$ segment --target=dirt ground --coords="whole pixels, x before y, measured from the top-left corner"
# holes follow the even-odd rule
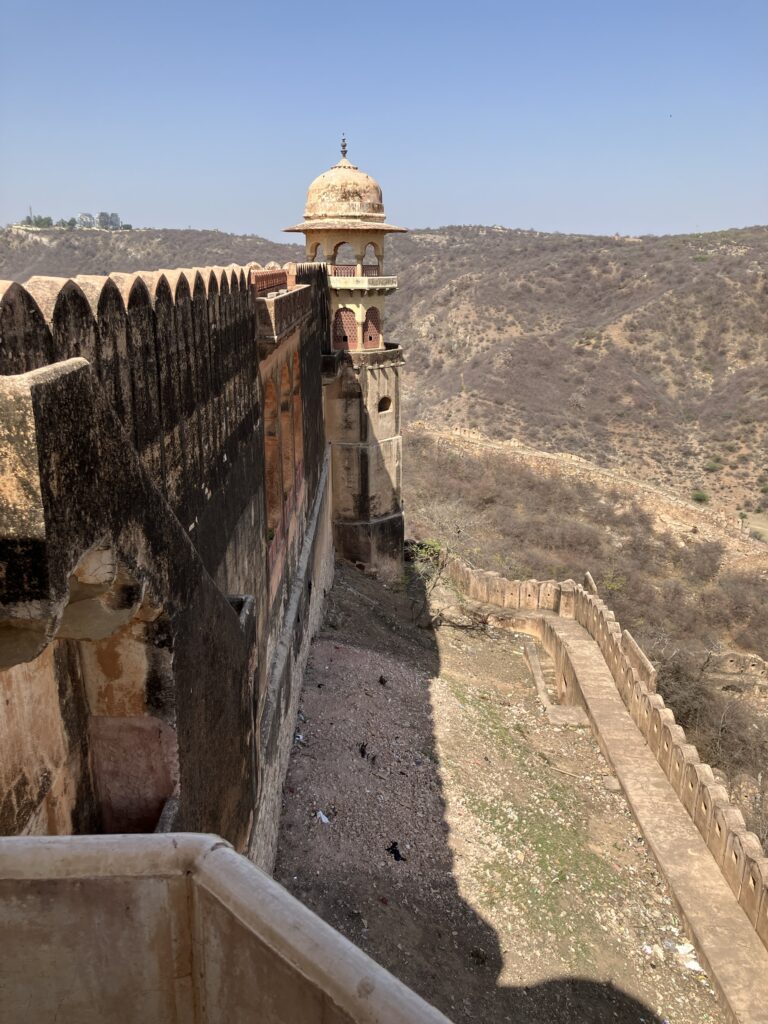
[[[339,566],[323,628],[313,646],[284,797],[276,878],[298,898],[456,1022],[550,1024],[570,1022],[713,1024],[724,1019],[616,784],[587,729],[551,726],[544,713],[523,655],[523,638],[507,632],[445,624],[436,630],[419,628],[413,618],[414,590],[389,589],[349,567]]]

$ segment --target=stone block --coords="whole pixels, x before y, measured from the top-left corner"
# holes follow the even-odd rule
[[[707,842],[711,853],[720,867],[725,871],[725,857],[730,836],[736,833],[746,834],[746,826],[741,812],[728,802],[724,803],[717,802],[714,806],[712,818],[712,824]]]
[[[519,580],[505,580],[503,590],[503,608],[520,609],[520,592],[521,584]]]
[[[713,779],[709,780],[702,777],[699,781],[699,786],[696,801],[694,822],[708,846],[713,827],[715,808],[719,806],[727,806],[729,803],[727,790]]]
[[[759,936],[768,950],[768,881],[766,878],[764,869],[761,868],[763,890],[758,909],[755,927]]]
[[[488,603],[501,607],[503,606],[504,585],[507,581],[496,572],[490,571],[486,573],[487,597]]]
[[[561,581],[560,588],[560,600],[559,613],[562,618],[575,619],[575,606],[576,590],[574,580]]]
[[[633,684],[629,693],[629,705],[628,709],[632,719],[639,728],[640,724],[642,709],[642,701],[644,696],[648,691],[643,681],[635,676]]]
[[[657,752],[657,759],[662,769],[669,779],[671,767],[673,746],[676,742],[682,744],[686,742],[685,734],[682,728],[674,723],[674,721],[665,720],[662,724],[659,748]]]
[[[653,753],[658,757],[661,741],[662,729],[666,721],[674,725],[674,715],[672,711],[664,707],[662,698],[662,703],[655,706],[651,712],[651,719],[649,731],[647,738],[648,744]]]
[[[750,850],[746,850],[746,865],[738,901],[757,930],[760,923],[762,909],[768,910],[765,905],[768,898],[768,858],[763,855],[762,849],[758,843],[759,852],[755,853]],[[761,936],[767,946],[766,937]]]
[[[560,585],[552,580],[540,583],[539,594],[539,608],[545,610],[557,612],[559,608],[560,594]]]
[[[722,867],[724,875],[736,897],[741,902],[740,897],[742,888],[750,863],[761,859],[763,854],[762,847],[756,835],[750,832],[736,829],[728,833]]]
[[[656,708],[662,709],[664,706],[663,698],[657,694],[651,694],[646,691],[642,696],[638,725],[645,739],[648,740],[651,727],[652,711]]]
[[[699,763],[700,759],[696,747],[687,743],[674,743],[672,751],[669,774],[669,780],[675,791],[682,801],[684,790],[686,769],[689,764]]]
[[[487,603],[488,599],[488,589],[487,574],[481,570],[472,569],[471,573],[469,595],[470,598],[481,603]]]
[[[520,608],[528,610],[535,610],[538,606],[538,596],[539,586],[538,581],[531,579],[521,583],[520,600]]]
[[[710,765],[697,761],[686,762],[681,795],[681,799],[691,818],[695,820],[696,810],[700,787],[704,781],[714,783],[714,777]]]
[[[645,682],[649,690],[653,692],[656,688],[656,671],[648,658],[628,631],[624,630],[622,637],[622,645],[624,652],[633,668]]]

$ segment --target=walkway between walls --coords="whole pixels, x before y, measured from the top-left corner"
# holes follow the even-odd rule
[[[670,888],[672,896],[712,982],[732,1020],[741,1024],[768,1024],[768,953],[742,908],[737,903],[721,871],[689,815],[625,707],[597,643],[575,620],[560,618],[556,613],[543,611],[505,613],[491,606],[483,606],[491,625],[534,635],[541,640],[546,622],[567,649],[578,681],[590,724],[601,749],[618,778],[635,819]]]

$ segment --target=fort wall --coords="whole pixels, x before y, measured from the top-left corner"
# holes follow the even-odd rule
[[[300,265],[276,270],[250,265],[71,279],[32,278],[26,285],[0,283],[0,455],[4,466],[0,518],[0,682],[7,712],[0,725],[0,834],[168,830],[215,831],[271,867],[275,814],[307,647],[332,575],[333,554],[328,505],[330,478],[323,423],[321,362],[329,347],[327,276],[324,267]]]
[[[626,725],[632,726],[627,736],[641,738],[670,784],[679,806],[683,808],[699,834],[742,912],[764,944],[768,948],[768,861],[756,836],[747,830],[741,812],[729,802],[726,790],[716,780],[710,766],[704,763],[656,689],[656,670],[629,632],[622,629],[605,602],[587,588],[572,581],[510,581],[496,573],[475,569],[454,555],[447,556],[446,573],[458,590],[473,600],[507,610],[514,628],[536,635],[555,662],[557,692],[562,704],[584,706],[604,755],[613,763],[615,752],[608,748],[594,707],[602,700],[600,685],[588,677],[594,671],[612,682],[612,690],[620,696]],[[565,619],[580,626],[592,643],[574,652],[580,636],[562,628]],[[659,857],[661,870],[669,879],[671,865],[663,854]],[[627,770],[631,778],[634,769],[631,763]]]

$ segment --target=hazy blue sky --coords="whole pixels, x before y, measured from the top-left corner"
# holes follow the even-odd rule
[[[23,217],[28,208],[57,217],[107,209],[140,226],[212,227],[279,238],[281,227],[300,220],[308,181],[337,160],[339,133],[348,132],[351,159],[382,182],[389,219],[409,227],[473,222],[559,231],[653,233],[714,229],[768,222],[768,3],[764,0],[612,0],[475,0],[460,4],[415,0],[214,3],[134,0],[128,4],[2,0],[0,224]]]

